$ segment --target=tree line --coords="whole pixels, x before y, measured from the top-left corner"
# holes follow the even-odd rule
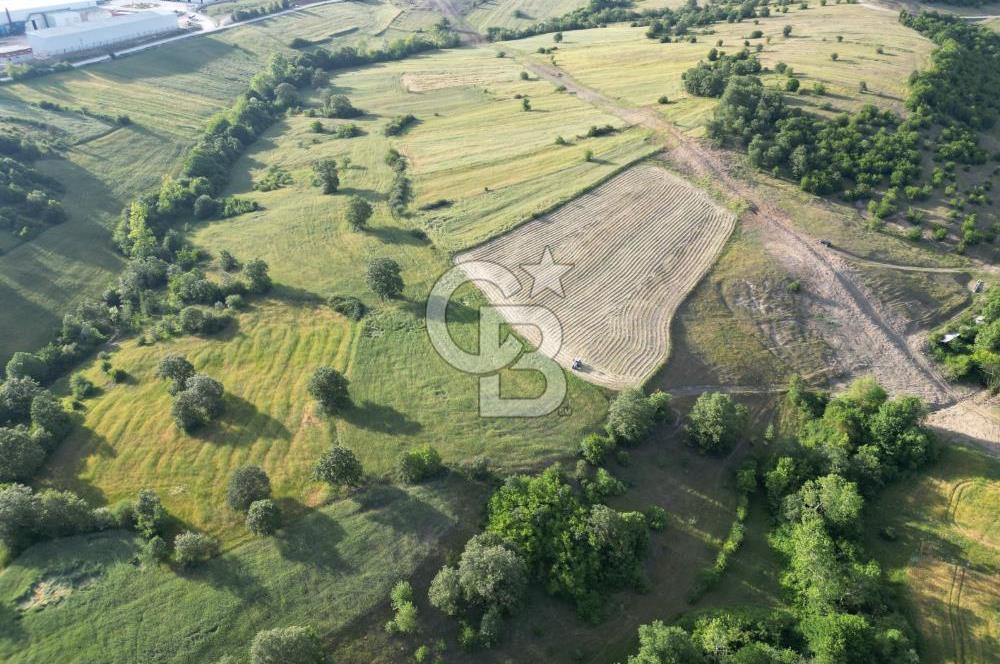
[[[40,145],[22,132],[3,127],[0,131],[0,230],[4,230],[21,239],[27,239],[48,227],[62,223],[66,218],[66,213],[56,197],[62,190],[61,185],[54,179],[44,175],[32,167],[32,162],[47,153],[47,148]]]

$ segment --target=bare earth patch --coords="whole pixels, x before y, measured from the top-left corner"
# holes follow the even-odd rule
[[[486,260],[513,270],[523,287],[511,297],[501,301],[498,292],[484,291],[494,304],[541,305],[554,313],[562,326],[564,343],[554,359],[567,369],[578,356],[584,363],[581,376],[594,383],[616,389],[638,386],[668,358],[670,322],[677,308],[715,261],[735,225],[735,216],[715,203],[700,190],[662,168],[640,164],[542,218],[533,221],[455,258],[457,265]],[[561,276],[562,296],[550,288],[537,293],[530,273],[522,266],[538,264],[547,250],[564,271]],[[530,342],[538,343],[536,330],[518,327]],[[476,276],[474,268],[465,269],[470,277]]]

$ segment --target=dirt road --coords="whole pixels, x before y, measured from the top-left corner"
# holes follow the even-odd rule
[[[746,229],[759,231],[767,250],[791,277],[800,281],[811,312],[806,323],[834,349],[837,365],[830,374],[842,376],[844,381],[859,375],[874,374],[892,394],[916,394],[942,413],[934,423],[943,430],[952,430],[994,454],[1000,455],[1000,426],[986,405],[972,399],[974,391],[952,385],[945,380],[923,353],[921,337],[908,337],[882,314],[856,278],[845,256],[827,249],[795,227],[788,215],[730,172],[730,160],[726,153],[711,148],[684,134],[660,116],[654,109],[629,107],[578,82],[555,65],[523,58],[523,65],[537,76],[563,86],[571,93],[632,125],[641,125],[654,130],[665,139],[667,159],[694,178],[710,180],[730,197],[747,202],[749,210],[740,218]],[[901,269],[909,266],[885,265]],[[937,269],[913,268],[929,272]]]

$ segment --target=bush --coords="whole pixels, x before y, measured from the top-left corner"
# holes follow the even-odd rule
[[[130,515],[137,531],[146,537],[150,538],[161,532],[166,521],[167,515],[157,494],[150,489],[141,489],[138,493],[137,500],[131,507],[130,513],[124,504],[116,507],[118,514],[119,521],[124,522]]]
[[[146,542],[143,548],[142,555],[144,559],[152,563],[158,563],[163,562],[169,558],[170,553],[169,546],[165,540],[159,536],[154,536]]]
[[[665,529],[667,525],[667,513],[662,507],[656,506],[651,506],[645,511],[645,515],[647,526],[652,530],[657,531],[661,531]]]
[[[349,382],[342,374],[332,367],[319,367],[314,372],[309,382],[308,389],[311,396],[319,402],[322,408],[329,416],[350,405],[351,401],[348,389]]]
[[[366,312],[366,307],[358,298],[351,296],[346,296],[334,295],[329,298],[328,304],[333,310],[349,319],[356,321],[361,320]]]
[[[232,474],[229,481],[227,492],[227,502],[230,508],[236,511],[247,511],[252,503],[271,497],[271,487],[269,478],[263,469],[254,465],[248,465],[237,468]]]
[[[177,563],[184,567],[192,567],[208,560],[217,553],[218,546],[217,541],[205,534],[191,531],[185,531],[177,536],[174,541],[174,556]]]
[[[322,643],[311,628],[295,626],[260,631],[255,637],[250,648],[250,664],[325,664],[329,661],[324,652]]]
[[[418,483],[433,478],[443,472],[444,468],[440,455],[435,448],[429,445],[425,445],[402,453],[398,461],[398,470],[403,481],[412,484]]]
[[[69,383],[71,392],[74,398],[81,400],[94,395],[96,391],[94,383],[80,373],[76,373],[71,376]]]
[[[458,612],[462,596],[462,591],[458,571],[455,567],[444,566],[433,579],[428,590],[428,598],[431,605],[449,616],[455,616]]]
[[[405,114],[391,119],[384,128],[383,132],[385,136],[394,136],[402,134],[406,129],[417,122],[417,118],[411,114]]]
[[[313,171],[314,173],[313,184],[322,188],[323,194],[335,194],[339,188],[340,183],[338,170],[336,161],[332,159],[319,160],[313,164]]]
[[[580,445],[579,452],[582,458],[592,465],[597,466],[602,465],[607,459],[608,455],[616,449],[616,444],[613,438],[609,436],[601,436],[597,434],[590,434],[584,438]]]
[[[245,523],[248,530],[253,534],[259,536],[267,536],[272,534],[277,530],[280,525],[281,518],[280,511],[276,503],[270,499],[257,500],[250,504]]]

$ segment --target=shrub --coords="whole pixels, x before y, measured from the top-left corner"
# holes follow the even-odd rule
[[[71,392],[74,398],[79,399],[84,399],[93,395],[97,391],[94,383],[81,373],[76,373],[71,376],[69,383]]]
[[[331,415],[350,405],[351,401],[348,390],[348,381],[342,374],[332,367],[319,367],[314,372],[309,382],[308,389],[311,396],[319,402],[322,408],[327,414]]]
[[[665,529],[667,525],[667,512],[661,507],[655,505],[650,507],[645,511],[645,515],[647,526],[652,530],[657,531],[661,531]]]
[[[662,105],[665,105],[669,103],[669,99],[667,95],[663,95],[658,98],[658,103]]]
[[[252,534],[260,536],[267,536],[272,534],[279,528],[281,518],[280,511],[276,503],[270,499],[257,500],[250,504],[245,523],[247,528]]]
[[[366,314],[366,307],[358,298],[351,296],[334,295],[329,298],[328,305],[336,312],[352,320],[358,321]]]
[[[269,478],[263,469],[254,465],[248,465],[237,468],[232,474],[229,481],[227,492],[227,502],[231,509],[238,511],[247,511],[252,503],[268,498],[271,494],[271,487]]]
[[[191,531],[186,531],[176,536],[174,543],[174,556],[177,563],[184,567],[191,567],[208,560],[217,553],[218,546],[216,540],[205,534]]]
[[[324,481],[333,486],[358,486],[362,478],[363,470],[362,466],[350,449],[339,445],[335,445],[322,455],[314,469],[314,479]]]
[[[428,598],[431,605],[449,616],[455,616],[458,612],[460,603],[462,599],[462,591],[458,571],[455,567],[444,566],[433,579],[428,590]]]
[[[150,489],[141,489],[138,493],[137,500],[131,508],[131,516],[137,531],[148,539],[161,532],[167,517],[166,513],[157,494]],[[120,521],[125,519],[125,511],[119,507]]]
[[[340,185],[339,175],[336,161],[332,159],[324,159],[313,163],[313,171],[314,173],[313,184],[322,188],[322,192],[327,195],[336,193]]]
[[[383,131],[385,136],[394,136],[402,134],[406,129],[417,122],[417,118],[411,114],[406,114],[393,118],[388,122]]]
[[[165,540],[157,535],[149,539],[144,546],[142,551],[142,555],[144,559],[152,563],[159,563],[167,560],[170,554],[169,546]]]
[[[437,476],[444,471],[444,467],[440,455],[435,448],[429,445],[425,445],[408,451],[401,454],[398,461],[398,470],[403,481],[412,484],[419,483]]]
[[[250,648],[250,664],[325,664],[329,661],[324,652],[322,643],[311,628],[295,626],[260,631],[255,637]]]
[[[260,294],[268,292],[272,287],[272,281],[269,275],[269,267],[267,263],[261,259],[257,258],[247,262],[244,266],[243,272],[248,280],[248,291],[255,294]]]
[[[590,434],[584,438],[580,445],[580,453],[581,457],[593,466],[598,466],[604,463],[607,459],[608,455],[614,451],[616,447],[614,439],[609,436],[603,436],[596,434]]]

